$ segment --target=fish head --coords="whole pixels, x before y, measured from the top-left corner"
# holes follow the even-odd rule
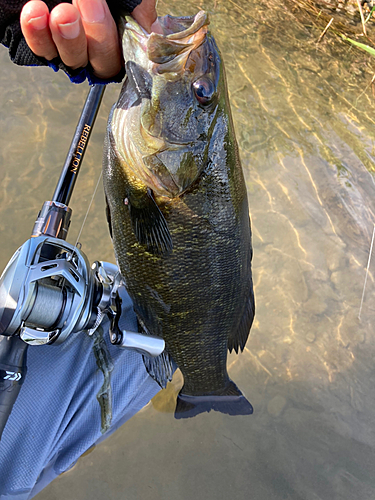
[[[220,54],[213,38],[208,31],[209,20],[207,13],[202,11],[192,17],[178,17],[166,16],[159,18],[164,34],[148,34],[130,17],[124,18],[122,41],[127,77],[112,118],[112,132],[119,152],[134,174],[158,195],[171,198],[181,195],[193,184],[207,164],[209,147],[224,92],[221,83],[222,66]]]

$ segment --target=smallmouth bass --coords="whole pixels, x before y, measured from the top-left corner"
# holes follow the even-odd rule
[[[168,16],[159,18],[165,35],[148,34],[130,17],[124,18],[122,42],[127,75],[118,100],[109,117],[104,150],[103,173],[108,220],[117,260],[141,327],[147,333],[162,337],[166,344],[166,351],[156,360],[145,359],[146,369],[163,388],[172,375],[171,359],[178,365],[184,377],[184,384],[177,398],[175,418],[190,417],[212,409],[233,415],[253,413],[252,406],[229,377],[227,371],[227,350],[244,350],[254,315],[254,299],[251,268],[252,246],[247,194],[232,122],[223,63],[215,42],[208,30],[208,15],[202,11],[195,16],[179,18]]]

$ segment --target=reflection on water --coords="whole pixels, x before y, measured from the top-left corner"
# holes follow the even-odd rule
[[[173,419],[174,397],[181,383],[180,376],[144,410],[39,495],[38,499],[88,498],[131,499],[249,498],[262,499],[369,499],[375,497],[374,454],[375,373],[372,367],[375,351],[372,325],[374,321],[374,263],[370,268],[361,321],[358,315],[374,219],[375,130],[373,96],[368,85],[374,72],[371,59],[326,37],[318,44],[319,31],[313,26],[302,26],[284,5],[240,0],[191,1],[188,5],[170,0],[159,0],[160,11],[188,15],[203,7],[210,11],[215,37],[224,55],[236,129],[248,188],[254,236],[254,278],[257,307],[256,319],[244,355],[229,355],[230,374],[256,408],[252,417],[233,417],[211,412],[183,422]],[[0,154],[1,162],[0,197],[1,265],[2,269],[15,248],[27,238],[39,207],[52,195],[87,88],[72,86],[62,74],[55,75],[47,69],[19,69],[9,64],[5,50],[0,52],[1,117]],[[100,169],[106,115],[120,88],[112,86],[107,92],[72,201],[73,219],[70,242],[76,237]],[[81,240],[89,259],[114,260],[105,222],[102,192],[96,198]]]

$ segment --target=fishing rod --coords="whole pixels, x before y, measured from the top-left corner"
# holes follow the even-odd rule
[[[102,99],[106,85],[92,85],[85,102],[59,179],[52,200],[44,203],[35,223],[31,237],[14,254],[0,277],[0,439],[27,373],[27,350],[29,345],[62,344],[71,334],[85,331],[91,336],[106,315],[111,321],[109,333],[111,343],[120,347],[129,348],[151,357],[158,356],[164,349],[164,343],[162,339],[120,329],[118,325],[121,314],[121,301],[118,290],[123,281],[116,265],[105,262],[97,261],[91,266],[81,249],[66,242],[72,211],[68,206]]]

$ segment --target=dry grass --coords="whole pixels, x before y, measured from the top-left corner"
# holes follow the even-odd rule
[[[321,43],[323,39],[330,38],[339,39],[340,43],[349,50],[357,51],[359,59],[368,60],[368,56],[372,49],[375,49],[375,19],[372,11],[367,8],[362,8],[359,0],[344,0],[343,4],[341,0],[285,0],[288,7],[298,21],[306,26],[310,26],[317,33],[316,42]],[[366,46],[371,49],[366,51]],[[355,44],[359,41],[361,45]]]

